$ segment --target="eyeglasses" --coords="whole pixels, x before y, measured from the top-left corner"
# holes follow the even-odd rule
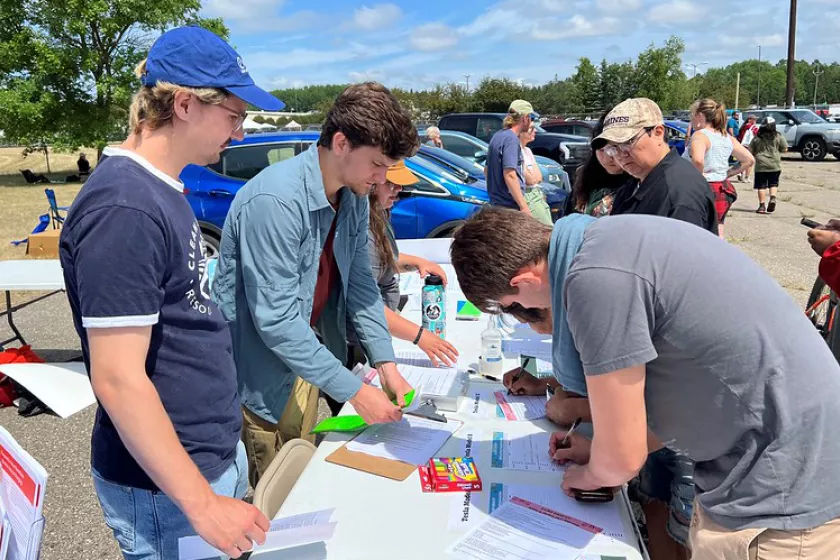
[[[231,124],[232,128],[231,134],[238,132],[242,128],[245,121],[247,117],[247,112],[238,112],[220,103],[217,107],[221,108],[228,112],[230,115]]]
[[[620,154],[628,154],[645,133],[650,136],[655,127],[646,127],[635,136],[628,141],[618,144],[609,144],[602,149],[604,154],[610,157],[616,157]]]

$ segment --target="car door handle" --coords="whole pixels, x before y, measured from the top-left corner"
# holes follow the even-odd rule
[[[213,189],[208,192],[209,195],[213,197],[231,197],[234,195],[230,192],[222,189]]]

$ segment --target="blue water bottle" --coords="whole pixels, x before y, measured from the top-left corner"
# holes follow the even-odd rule
[[[422,295],[422,327],[427,330],[435,334],[441,338],[445,338],[446,326],[446,296],[442,278],[433,274],[429,274],[425,279]]]

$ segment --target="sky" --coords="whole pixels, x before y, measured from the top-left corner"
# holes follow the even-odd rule
[[[531,86],[571,75],[580,57],[589,57],[596,65],[605,57],[610,63],[632,60],[651,43],[660,45],[671,35],[681,36],[687,44],[683,62],[699,64],[697,71],[757,56],[761,44],[762,58],[774,62],[786,57],[789,10],[788,1],[736,2],[719,0],[503,0],[499,2],[470,0],[395,0],[380,3],[343,0],[203,0],[202,15],[223,18],[230,31],[230,41],[242,56],[257,84],[272,89],[374,80],[391,87],[422,89],[449,82],[474,87],[483,76],[506,77]],[[840,60],[837,38],[840,33],[840,0],[804,0],[799,2],[796,58],[832,62]],[[685,71],[690,78],[695,69],[687,64]]]

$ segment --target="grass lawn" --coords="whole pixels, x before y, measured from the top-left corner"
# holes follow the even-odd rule
[[[0,260],[29,258],[26,254],[26,244],[14,247],[9,241],[26,238],[38,222],[39,216],[48,212],[49,207],[44,191],[45,187],[55,190],[58,206],[69,206],[81,188],[82,183],[27,185],[19,170],[28,168],[37,173],[43,173],[53,180],[63,180],[66,176],[77,172],[76,162],[79,152],[67,153],[50,153],[51,174],[47,174],[46,161],[43,154],[34,153],[24,158],[20,147],[14,148],[0,148],[0,218]],[[96,150],[84,149],[92,165],[96,163]]]

